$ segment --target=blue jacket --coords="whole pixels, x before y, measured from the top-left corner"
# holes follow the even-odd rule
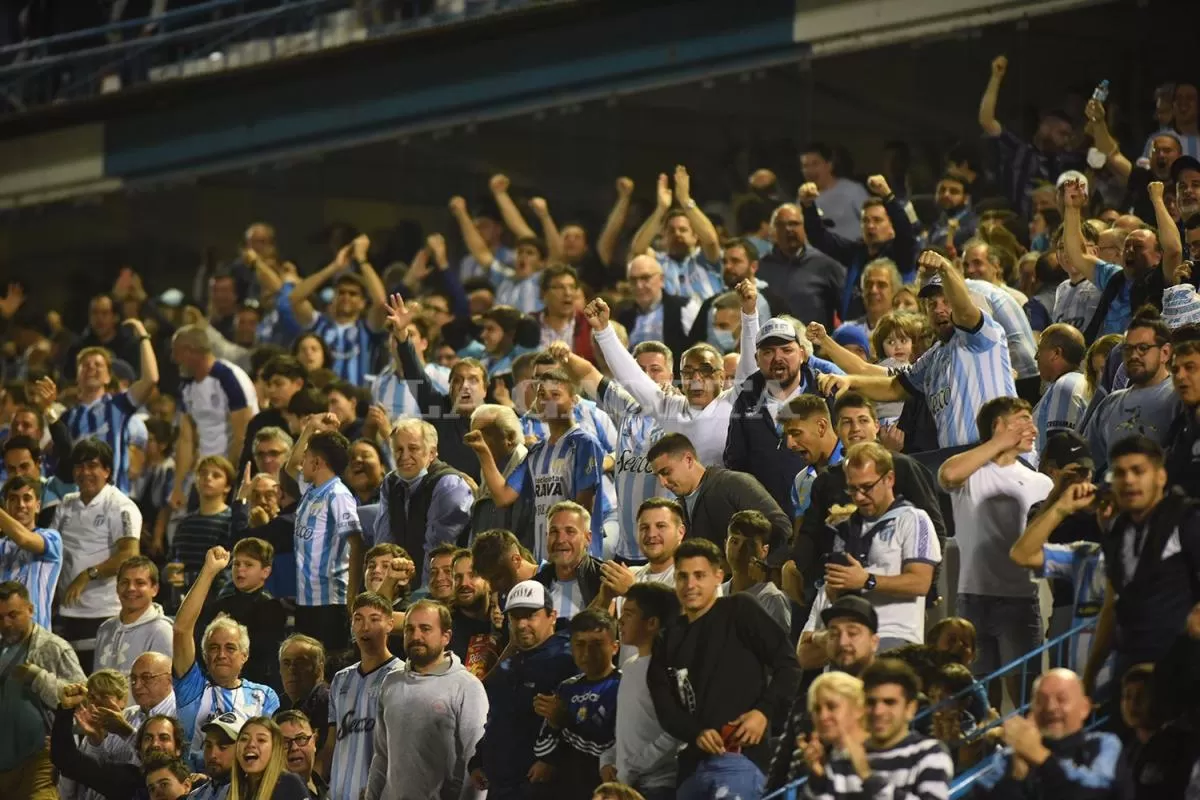
[[[1011,751],[1007,749],[996,753],[976,784],[975,797],[999,800],[1090,800],[1110,797],[1116,782],[1116,772],[1122,743],[1112,732],[1081,732],[1057,740],[1045,740],[1044,744],[1052,754],[1042,765],[1031,767],[1028,777],[1020,782],[1011,778]]]
[[[538,694],[555,694],[560,683],[578,673],[571,653],[569,635],[561,630],[532,651],[519,651],[503,661],[488,674],[484,682],[489,702],[488,717],[484,734],[470,763],[470,769],[482,768],[492,788],[513,788],[526,783],[526,776],[534,761],[534,747],[543,719],[533,711],[534,696]]]

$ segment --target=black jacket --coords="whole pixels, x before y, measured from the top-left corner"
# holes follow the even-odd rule
[[[676,498],[684,509],[686,535],[690,537],[698,536],[714,542],[723,552],[729,521],[733,514],[742,510],[757,510],[764,514],[772,524],[771,548],[777,548],[791,540],[791,526],[788,518],[779,505],[756,479],[743,472],[717,467],[709,467],[705,472],[695,493],[696,497],[690,510],[684,497]]]
[[[846,268],[833,257],[814,246],[806,246],[798,254],[788,255],[776,248],[760,258],[757,276],[768,283],[771,288],[784,302],[783,310],[806,322],[820,322],[829,330],[833,330],[834,316],[840,306],[846,277]],[[771,312],[778,313],[773,303]]]
[[[684,782],[706,756],[694,743],[704,729],[720,730],[746,711],[758,710],[769,719],[787,710],[795,694],[802,674],[787,633],[751,596],[741,593],[718,599],[709,611],[692,623],[683,615],[670,624],[655,644],[646,679],[662,729],[687,745],[679,756],[679,783]],[[765,771],[771,750],[766,736],[758,745],[743,749],[743,754]]]
[[[436,429],[438,436],[438,458],[450,466],[469,477],[478,485],[480,478],[480,469],[477,455],[462,441],[469,428],[469,418],[455,413],[451,399],[437,391],[428,380],[415,381],[417,401],[424,417]],[[403,375],[424,375],[411,340],[398,345],[397,354]]]
[[[110,800],[145,800],[148,796],[145,781],[140,768],[131,764],[104,764],[92,756],[81,752],[73,735],[74,709],[60,709],[56,711],[50,737],[50,750],[51,760],[60,775],[96,791]]]
[[[664,293],[662,297],[663,329],[661,340],[672,352],[674,361],[673,370],[678,371],[682,353],[690,344],[689,331],[684,329],[681,317],[682,310],[691,299]],[[623,325],[629,334],[633,333],[639,310],[635,304],[629,304],[617,316],[617,321]],[[697,325],[701,319],[697,317]]]
[[[793,511],[791,496],[794,479],[799,472],[807,466],[805,459],[787,447],[763,400],[766,379],[761,371],[756,371],[746,381],[736,399],[730,416],[728,433],[724,455],[725,467],[748,473],[758,479],[790,519]],[[806,393],[817,393],[817,384],[814,372],[806,360],[801,366],[801,381]]]
[[[585,606],[589,605],[599,592],[601,584],[600,568],[602,561],[589,554],[585,554],[576,571],[576,580]],[[535,575],[534,579],[541,583],[550,591],[556,580],[555,566],[551,563],[545,563]],[[561,630],[569,620],[560,617],[557,624]]]
[[[1173,422],[1169,430],[1166,441],[1170,443],[1166,463],[1170,485],[1179,487],[1189,497],[1200,497],[1200,418],[1196,415],[1200,409],[1184,408]]]

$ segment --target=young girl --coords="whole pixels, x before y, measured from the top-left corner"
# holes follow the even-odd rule
[[[308,332],[300,335],[295,341],[292,348],[293,354],[310,373],[316,370],[326,368],[332,361],[328,345],[320,336],[312,332]]]
[[[872,348],[879,360],[879,367],[896,368],[912,365],[929,346],[933,334],[924,315],[899,311],[892,311],[882,317],[871,335]],[[893,425],[899,417],[904,407],[903,400],[876,404],[876,411],[881,425]]]
[[[486,367],[489,380],[499,375],[512,374],[512,361],[528,349],[515,345],[516,328],[524,315],[518,310],[510,306],[495,306],[482,314],[480,339],[487,353],[480,359]]]
[[[310,797],[303,780],[285,769],[286,755],[282,734],[277,724],[267,715],[248,720],[242,728],[236,744],[235,757],[227,800],[306,800]]]

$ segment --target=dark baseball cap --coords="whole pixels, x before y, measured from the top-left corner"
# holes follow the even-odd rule
[[[940,274],[934,272],[922,286],[918,293],[918,297],[924,298],[943,291],[943,280]]]
[[[1094,460],[1087,441],[1079,434],[1072,430],[1061,430],[1053,433],[1047,438],[1041,457],[1040,462],[1043,466],[1050,465],[1061,469],[1076,464],[1084,466],[1090,469],[1094,469]]]
[[[1177,182],[1182,172],[1186,170],[1190,170],[1200,173],[1200,160],[1192,156],[1182,155],[1173,162],[1170,171],[1170,178],[1172,182]]]
[[[848,595],[840,598],[828,608],[821,612],[821,620],[827,627],[836,619],[846,618],[862,623],[874,634],[878,629],[878,619],[876,611],[868,600],[858,595]]]

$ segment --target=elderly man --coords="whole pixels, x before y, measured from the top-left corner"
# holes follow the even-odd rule
[[[279,651],[279,671],[284,692],[281,708],[302,712],[318,735],[317,749],[322,745],[328,727],[329,685],[325,678],[326,651],[323,644],[314,638],[301,634],[293,634],[283,641]]]
[[[757,478],[786,513],[793,513],[791,491],[795,477],[805,466],[804,459],[784,446],[781,428],[787,402],[802,394],[817,394],[819,390],[812,358],[812,346],[795,320],[787,317],[771,319],[757,332],[755,358],[758,369],[742,386],[731,412],[724,461],[726,467],[747,473]],[[825,372],[841,372],[836,366],[823,364]]]
[[[376,524],[374,542],[394,542],[406,549],[416,566],[415,585],[424,585],[429,577],[424,574],[429,553],[439,544],[456,542],[467,530],[474,498],[471,486],[463,474],[437,459],[438,435],[433,425],[423,420],[405,419],[397,422],[392,431],[392,447],[397,469],[387,475],[380,492],[380,511]]]
[[[6,664],[6,701],[4,705],[4,724],[0,728],[0,797],[27,797],[36,800],[49,800],[57,797],[49,752],[44,743],[50,730],[51,713],[57,707],[60,690],[68,684],[86,680],[76,655],[67,642],[34,622],[34,610],[28,590],[17,581],[0,581],[0,649]]]
[[[310,797],[316,800],[329,800],[329,785],[315,769],[318,746],[318,739],[312,722],[302,711],[294,710],[279,711],[274,718],[280,728],[285,749],[285,766],[288,771],[299,776],[304,782],[309,792]]]
[[[665,293],[663,268],[655,258],[643,254],[635,257],[628,265],[627,273],[633,296],[634,303],[618,316],[618,321],[628,330],[631,348],[645,341],[661,341],[675,353],[682,353],[688,343],[688,335],[695,321],[700,302],[695,296],[685,297]]]
[[[592,604],[600,594],[602,561],[588,553],[591,537],[591,515],[587,509],[571,501],[562,501],[551,507],[547,513],[548,527],[547,549],[548,561],[533,578],[543,584],[551,594],[560,628],[575,614]]]
[[[531,534],[533,521],[533,505],[525,496],[518,496],[510,506],[502,507],[496,503],[489,486],[498,483],[505,483],[524,462],[528,452],[523,440],[521,425],[515,411],[509,407],[496,404],[484,404],[477,407],[470,417],[470,430],[463,439],[475,452],[479,460],[481,479],[472,509],[469,529],[477,533],[491,529],[499,529]],[[533,547],[532,536],[527,536],[528,540],[522,543],[527,547]]]
[[[151,717],[157,715],[175,716],[176,712],[176,700],[171,678],[171,657],[157,652],[145,652],[134,661],[129,671],[130,692],[135,704],[124,709],[121,714],[99,712],[99,720],[107,734],[99,746],[103,761],[107,763],[133,762],[137,750],[136,731]]]
[[[1116,769],[1121,749],[1120,739],[1110,732],[1084,732],[1084,724],[1093,708],[1077,675],[1067,669],[1053,669],[1035,681],[1030,719],[1019,715],[1007,719],[1003,727],[1003,739],[1010,749],[995,753],[990,766],[977,783],[981,797],[1006,797],[1018,795],[1025,798],[1069,800],[1107,796],[1115,785]]]

